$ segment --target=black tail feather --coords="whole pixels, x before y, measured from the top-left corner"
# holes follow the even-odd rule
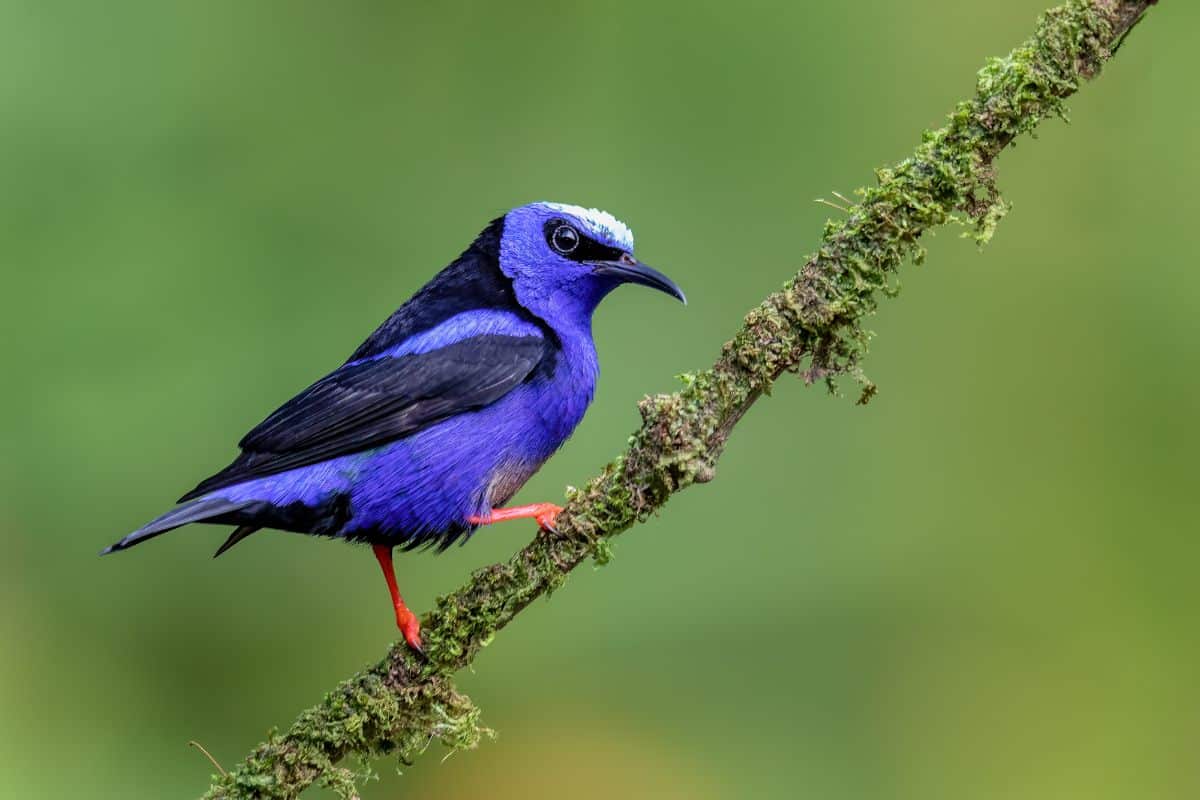
[[[222,498],[210,497],[190,501],[171,510],[101,551],[101,555],[123,550],[179,527],[194,522],[213,521],[217,518],[246,508],[250,503],[243,501],[233,501]]]
[[[221,546],[217,549],[212,558],[218,557],[245,538],[258,531],[261,527],[254,525],[242,525],[235,529]]]

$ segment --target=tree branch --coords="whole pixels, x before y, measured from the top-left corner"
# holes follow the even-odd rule
[[[753,309],[710,369],[686,376],[681,392],[644,398],[639,407],[644,423],[631,439],[628,449],[582,489],[571,490],[556,533],[543,533],[508,560],[476,571],[465,586],[442,598],[422,622],[428,660],[420,659],[400,641],[379,664],[341,683],[318,705],[302,713],[285,734],[273,734],[227,775],[216,776],[206,798],[292,798],[315,782],[332,788],[344,797],[357,797],[353,772],[336,764],[346,756],[395,755],[407,763],[437,738],[450,748],[472,748],[480,740],[479,711],[452,686],[451,675],[469,664],[491,638],[533,600],[561,586],[571,570],[590,557],[604,563],[611,538],[657,511],[675,492],[710,479],[734,425],[783,372],[800,372],[808,383],[850,376],[861,384],[860,404],[870,399],[876,389],[857,367],[870,337],[861,324],[875,309],[878,292],[889,293],[891,277],[907,258],[919,263],[925,254],[918,240],[925,231],[956,219],[968,223],[979,243],[987,242],[1007,208],[996,188],[993,160],[1009,143],[1047,118],[1063,115],[1063,103],[1111,57],[1114,48],[1157,0],[1074,0],[1044,13],[1033,36],[1006,57],[990,60],[979,73],[975,96],[955,109],[944,128],[926,133],[912,157],[877,172],[878,186],[863,190],[843,221],[827,222],[818,251],[786,285]]]

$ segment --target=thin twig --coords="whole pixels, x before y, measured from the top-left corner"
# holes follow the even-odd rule
[[[837,210],[843,213],[849,213],[849,209],[845,207],[836,204],[824,198],[815,198],[814,202],[828,206]]]
[[[209,760],[222,777],[227,777],[228,773],[203,745],[194,740],[189,740],[188,745],[197,749]]]

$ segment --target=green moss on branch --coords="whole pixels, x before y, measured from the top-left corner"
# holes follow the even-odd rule
[[[863,403],[875,390],[858,369],[870,336],[861,323],[874,312],[879,293],[887,294],[902,263],[924,258],[919,239],[925,231],[956,219],[967,222],[978,242],[987,242],[1007,208],[996,189],[994,159],[1013,140],[1048,118],[1065,116],[1063,102],[1111,56],[1111,51],[1155,0],[1074,0],[1044,13],[1033,36],[1007,56],[989,61],[979,74],[975,95],[955,109],[944,127],[926,134],[911,158],[877,172],[877,185],[863,190],[844,220],[827,223],[819,248],[794,278],[752,310],[710,370],[686,376],[681,392],[645,398],[639,406],[644,424],[631,438],[628,449],[585,486],[571,491],[556,534],[541,534],[506,562],[478,569],[464,587],[440,599],[422,623],[428,661],[416,657],[401,643],[375,666],[339,685],[321,704],[303,713],[285,734],[274,734],[226,776],[216,776],[207,798],[291,798],[315,782],[330,787],[344,797],[355,797],[355,774],[336,765],[349,754],[362,758],[390,754],[407,763],[436,739],[451,748],[473,748],[482,736],[478,710],[449,682],[511,619],[532,601],[560,587],[570,571],[589,557],[604,562],[610,538],[655,513],[676,491],[711,479],[730,431],[751,405],[786,371],[800,372],[808,383],[850,376],[861,382]]]

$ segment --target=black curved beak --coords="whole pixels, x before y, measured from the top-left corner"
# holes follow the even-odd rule
[[[687,301],[684,293],[678,285],[664,274],[642,263],[629,254],[622,254],[618,260],[592,262],[596,274],[610,276],[622,282],[635,283],[653,288],[673,296],[686,305]]]

